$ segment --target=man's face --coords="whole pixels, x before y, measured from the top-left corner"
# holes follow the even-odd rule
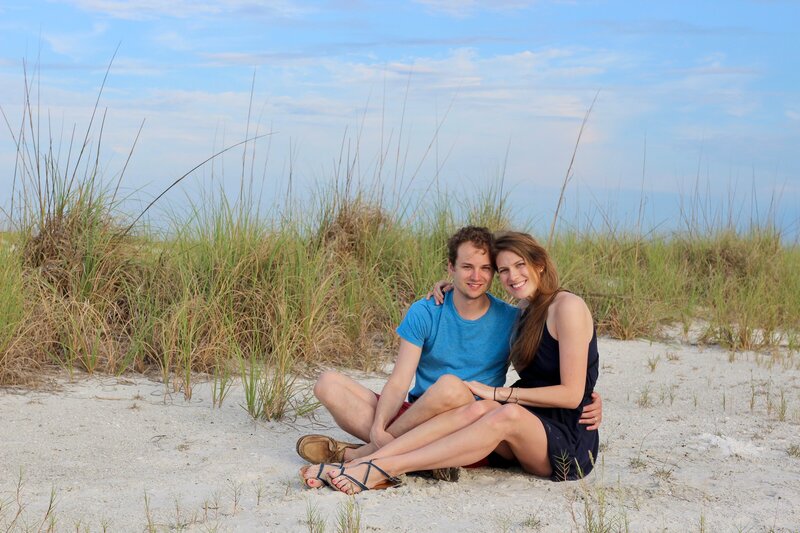
[[[455,265],[448,263],[448,270],[453,279],[454,290],[469,299],[476,299],[482,297],[488,290],[491,284],[493,276],[493,270],[488,251],[476,247],[470,242],[465,242],[458,247]]]

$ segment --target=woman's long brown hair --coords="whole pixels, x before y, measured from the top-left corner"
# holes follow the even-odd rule
[[[520,317],[510,355],[511,363],[518,372],[527,367],[532,361],[541,342],[546,321],[548,308],[557,294],[561,290],[557,271],[547,251],[529,234],[517,232],[504,232],[496,236],[494,246],[494,259],[501,251],[510,251],[521,257],[527,265],[529,277],[537,283],[537,288],[527,307]]]

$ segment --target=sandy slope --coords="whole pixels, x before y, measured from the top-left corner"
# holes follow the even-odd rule
[[[739,354],[732,363],[724,350],[683,345],[600,339],[602,369],[598,388],[605,397],[605,423],[601,429],[602,463],[584,482],[554,483],[520,473],[486,469],[463,471],[460,482],[453,484],[412,477],[401,488],[356,497],[365,531],[507,531],[528,530],[559,531],[584,529],[587,516],[628,522],[632,531],[685,530],[727,531],[800,530],[800,459],[788,453],[790,446],[800,446],[800,357]],[[336,531],[335,516],[344,509],[349,498],[329,490],[304,490],[295,474],[303,462],[294,453],[294,442],[303,432],[327,432],[343,437],[325,413],[288,423],[254,423],[243,409],[240,390],[234,390],[220,410],[211,408],[209,385],[198,385],[190,402],[181,395],[164,396],[163,385],[143,379],[88,378],[64,384],[60,392],[0,391],[0,500],[0,529],[6,529],[17,512],[16,484],[22,470],[21,502],[25,507],[15,523],[21,529],[39,529],[52,488],[56,493],[56,529],[74,531],[78,522],[96,532],[106,523],[109,531],[141,531],[147,528],[146,495],[152,521],[159,530],[222,531],[308,531],[305,522],[309,507],[317,510],[327,521],[327,531]],[[368,385],[379,389],[381,376],[364,377]]]

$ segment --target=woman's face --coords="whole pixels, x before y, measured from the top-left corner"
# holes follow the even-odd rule
[[[524,259],[512,251],[504,250],[497,254],[496,260],[498,275],[506,291],[513,297],[519,300],[531,298],[536,292],[539,282],[539,277],[535,266],[526,263]]]

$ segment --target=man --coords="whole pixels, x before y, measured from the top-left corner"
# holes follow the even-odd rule
[[[448,240],[448,271],[453,281],[453,290],[447,293],[442,306],[429,299],[419,300],[412,305],[397,330],[400,344],[394,369],[379,396],[347,376],[333,371],[324,372],[315,384],[314,393],[344,431],[364,441],[364,445],[344,443],[323,435],[306,435],[297,441],[297,453],[312,464],[350,461],[371,453],[406,432],[442,412],[476,401],[463,381],[479,381],[490,386],[502,386],[505,382],[512,331],[519,310],[487,293],[494,275],[491,255],[493,236],[486,228],[469,226],[461,229]],[[580,421],[595,430],[602,416],[601,401],[598,396],[585,409]],[[457,469],[443,469],[432,473],[438,479],[456,480]],[[413,389],[408,393],[413,377],[415,381]]]

